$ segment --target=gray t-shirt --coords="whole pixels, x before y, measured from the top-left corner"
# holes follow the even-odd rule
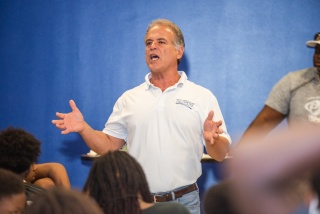
[[[282,78],[273,88],[270,93],[268,98],[265,103],[268,106],[274,109],[287,116],[289,126],[291,126],[295,123],[303,122],[307,122],[320,125],[320,87],[319,76],[316,68],[307,68],[309,69],[298,70],[300,71],[291,72]]]

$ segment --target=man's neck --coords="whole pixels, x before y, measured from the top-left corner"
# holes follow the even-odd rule
[[[174,71],[176,72],[159,73],[155,72],[151,72],[152,76],[151,77],[150,82],[157,87],[158,87],[163,91],[170,87],[174,85],[179,81],[180,77],[178,71]]]

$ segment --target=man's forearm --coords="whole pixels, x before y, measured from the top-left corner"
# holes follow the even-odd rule
[[[79,132],[79,133],[85,142],[88,146],[88,147],[94,151],[99,154],[103,154],[111,150],[115,150],[119,149],[124,145],[124,141],[119,139],[113,138],[109,136],[101,131],[92,129],[87,123],[83,131]]]

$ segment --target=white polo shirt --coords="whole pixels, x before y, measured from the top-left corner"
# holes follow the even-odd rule
[[[201,174],[201,159],[203,152],[204,139],[202,135],[203,129],[203,124],[210,110],[214,110],[214,121],[222,120],[223,136],[231,142],[223,117],[216,98],[209,90],[195,84],[188,80],[185,72],[178,72],[181,76],[179,82],[164,91],[152,85],[149,80],[152,77],[150,73],[146,75],[144,83],[132,89],[125,92],[117,101],[103,131],[103,132],[117,138],[124,139],[127,143],[128,152],[142,165],[148,181],[150,189],[152,193],[170,191],[179,187],[195,183]]]

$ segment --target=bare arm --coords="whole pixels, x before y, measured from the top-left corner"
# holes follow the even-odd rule
[[[43,179],[48,178],[52,180],[56,187],[57,186],[61,186],[70,189],[70,183],[69,178],[67,172],[65,168],[62,164],[58,163],[55,163],[51,163],[36,164],[35,167],[36,167],[35,174],[35,182],[40,179]]]
[[[222,121],[217,121],[219,122],[212,121],[214,113],[213,111],[210,111],[204,123],[204,129],[203,136],[205,140],[207,153],[214,159],[218,161],[223,161],[227,154],[229,149],[230,144],[228,140],[224,137],[218,135],[222,133],[222,131],[219,127],[222,125]]]
[[[91,149],[97,153],[102,154],[110,150],[116,150],[121,148],[125,144],[124,140],[107,135],[101,131],[95,130],[86,123],[81,112],[80,111],[72,99],[69,103],[72,110],[71,112],[66,114],[57,112],[56,115],[59,119],[57,120],[52,120],[52,122],[58,129],[62,130],[61,134],[67,134],[71,132],[78,132],[89,147]]]
[[[249,126],[244,133],[242,137],[238,143],[238,145],[240,145],[246,142],[252,141],[253,139],[252,140],[253,137],[258,138],[266,135],[282,121],[286,116],[270,107],[266,105],[265,105],[258,115],[256,117]]]
[[[43,178],[36,180],[33,182],[32,183],[45,189],[50,189],[56,186],[56,185],[52,179],[48,178]]]
[[[114,150],[118,150],[124,146],[126,142],[122,139],[116,138],[106,134],[101,131],[92,129],[86,122],[85,129],[80,132],[79,133],[83,139],[89,147],[91,149],[97,153],[99,154],[103,154],[109,151]]]

